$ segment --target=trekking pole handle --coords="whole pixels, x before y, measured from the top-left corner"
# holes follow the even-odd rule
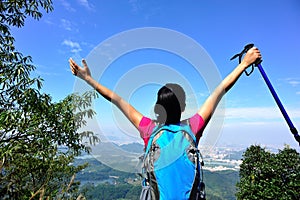
[[[232,60],[238,57],[239,61],[239,63],[241,63],[243,55],[249,51],[247,50],[250,50],[253,46],[254,48],[254,44],[250,43],[251,44],[247,44],[241,52],[234,55],[230,60]],[[248,76],[250,76],[254,70],[254,67],[262,62],[262,60],[261,59],[257,59],[252,65],[251,63],[251,69],[249,73],[246,69],[245,72],[245,74]]]

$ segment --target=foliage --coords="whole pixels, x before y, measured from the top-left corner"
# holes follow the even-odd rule
[[[237,171],[230,170],[220,171],[211,172],[205,170],[204,173],[204,180],[206,187],[206,189],[207,199],[212,200],[235,200],[236,187],[235,186],[239,179]]]
[[[47,11],[53,10],[51,1],[30,1],[1,1],[0,4],[0,56],[1,57],[0,64],[1,68],[0,75],[1,101],[1,111],[6,110],[13,108],[17,109],[20,101],[25,91],[32,85],[36,84],[37,88],[40,89],[42,85],[42,78],[30,78],[30,72],[36,68],[31,64],[32,60],[31,56],[24,56],[19,52],[15,50],[14,42],[14,38],[10,32],[10,26],[20,27],[24,25],[24,22],[27,15],[31,16],[35,19],[40,19],[42,13],[38,11],[38,6],[41,5]]]
[[[87,199],[120,199],[126,199],[130,200],[139,199],[141,191],[141,180],[138,180],[132,183],[124,182],[121,174],[114,184],[103,183],[97,184],[97,181],[90,180],[91,182],[86,184],[81,187],[81,191]],[[238,172],[234,171],[214,172],[205,171],[204,173],[206,186],[207,199],[212,200],[225,200],[236,199],[234,195],[235,193],[235,188],[236,180],[238,176]],[[92,176],[90,173],[94,174],[101,174],[101,171],[90,172],[85,174]],[[106,174],[111,175],[110,172]],[[125,172],[119,172],[120,174]],[[103,181],[105,177],[101,180]],[[90,165],[88,168],[90,169]],[[83,177],[87,179],[89,178]],[[134,175],[131,176],[134,177]]]
[[[279,199],[283,200],[285,199],[294,200],[300,199],[300,155],[296,150],[286,147],[282,150],[281,150],[276,154],[269,152],[259,146],[250,146],[245,152],[243,156],[243,162],[240,167],[240,181],[237,185],[238,190],[236,198],[245,200],[248,199]]]
[[[21,52],[16,51],[14,44],[14,38],[10,32],[10,26],[22,27],[24,25],[26,16],[30,16],[37,20],[42,17],[41,8],[48,12],[53,10],[52,4],[52,0],[2,0],[0,4],[0,103],[0,199],[33,199],[50,197],[61,198],[65,199],[77,195],[78,185],[75,180],[74,174],[87,166],[85,164],[77,166],[70,165],[73,161],[75,156],[79,155],[83,150],[87,151],[89,150],[82,142],[83,137],[91,138],[91,142],[98,139],[90,132],[79,133],[79,129],[85,125],[84,117],[93,117],[94,111],[90,109],[91,101],[95,96],[95,92],[89,92],[81,96],[74,94],[57,103],[52,102],[51,96],[40,92],[42,85],[42,78],[31,78],[30,74],[35,68],[32,64],[32,58],[29,56],[23,56]]]
[[[104,184],[100,184],[96,186],[88,184],[84,186],[86,187],[82,189],[86,191],[84,194],[87,199],[92,200],[105,200],[109,199],[114,200],[121,199],[128,200],[132,200],[139,199],[140,192],[141,190],[141,186],[136,186],[128,184],[120,184],[116,185]]]

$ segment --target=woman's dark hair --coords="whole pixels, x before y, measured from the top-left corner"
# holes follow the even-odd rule
[[[185,109],[185,102],[186,98],[185,93],[183,89],[180,85],[171,83],[168,83],[159,90],[157,94],[157,100],[154,109],[154,111],[157,117],[157,119],[159,123],[168,124],[176,124],[180,122],[181,114]]]

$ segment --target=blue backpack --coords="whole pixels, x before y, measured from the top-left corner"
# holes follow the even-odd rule
[[[189,126],[188,119],[186,122],[182,122],[181,125],[157,125],[150,137],[143,160],[142,174],[144,178],[142,185],[142,192],[139,200],[174,200],[172,199],[181,200],[185,199],[198,200],[205,199],[205,186],[203,182],[202,161],[200,162],[201,155],[196,143],[196,139]]]

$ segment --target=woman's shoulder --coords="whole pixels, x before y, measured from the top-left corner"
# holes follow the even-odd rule
[[[145,146],[146,148],[149,139],[156,125],[155,121],[150,118],[143,116],[140,122],[138,129],[140,133],[140,137],[144,140]]]
[[[140,132],[142,137],[144,136],[148,136],[152,132],[154,128],[157,124],[155,120],[152,119],[145,116],[143,116],[140,122],[139,127],[139,132]]]
[[[181,124],[187,124],[191,125],[192,124],[196,124],[204,122],[203,118],[197,113],[195,114],[191,117],[183,120],[182,119]]]
[[[183,123],[188,123],[188,124],[190,127],[193,133],[196,135],[204,128],[205,124],[205,123],[202,117],[197,113],[196,114],[189,118],[185,120],[183,120]]]
[[[155,123],[155,120],[152,119],[145,116],[143,116],[140,122],[139,127],[143,127],[148,126],[151,124]]]

